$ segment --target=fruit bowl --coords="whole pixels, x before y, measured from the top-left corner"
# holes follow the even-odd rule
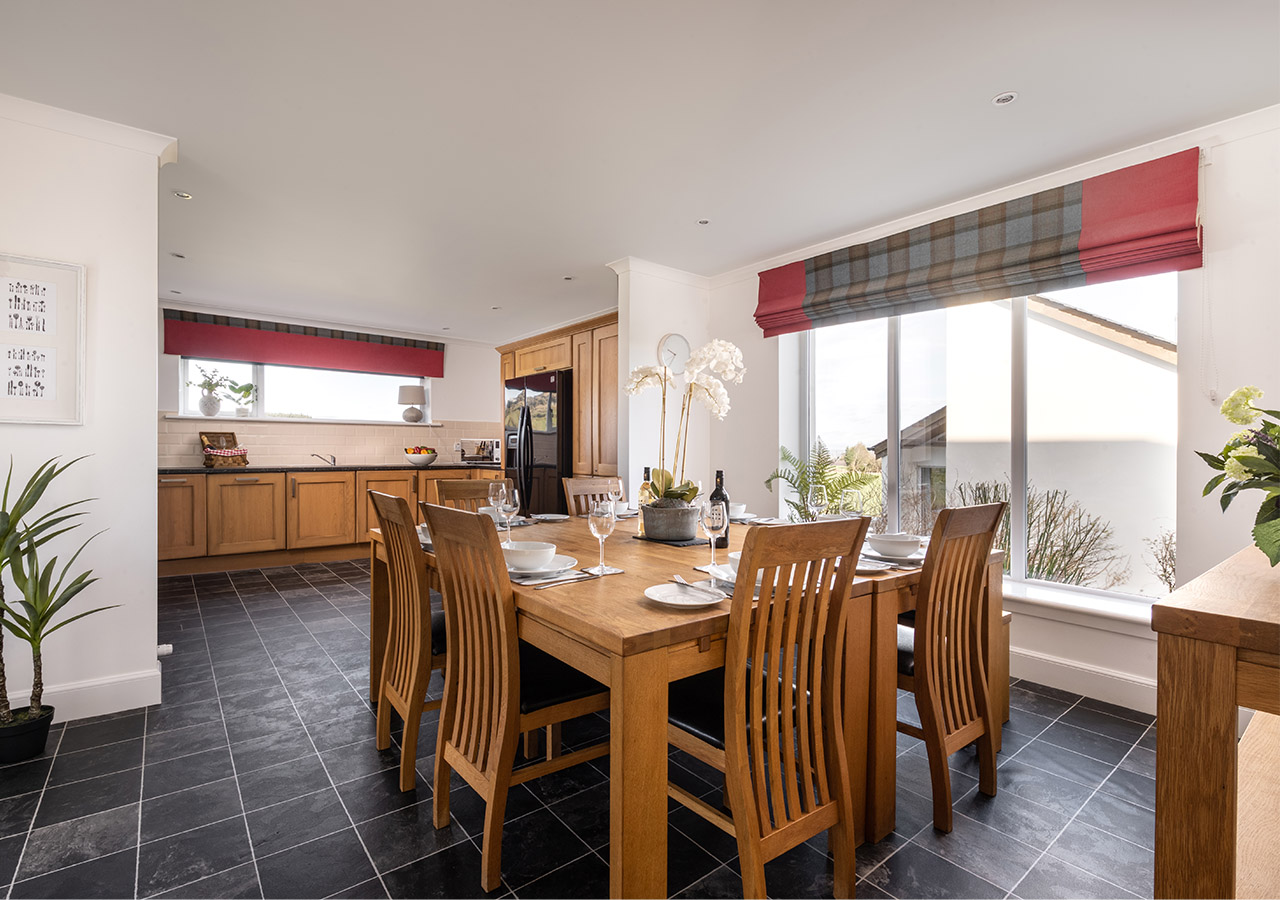
[[[427,453],[411,453],[405,452],[405,459],[412,465],[418,467],[425,467],[433,463],[437,457],[437,453],[433,452]]]

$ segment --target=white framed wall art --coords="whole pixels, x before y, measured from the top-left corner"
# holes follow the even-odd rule
[[[0,363],[4,367],[0,381],[0,422],[36,424],[83,424],[85,333],[85,266],[0,253],[0,300],[4,305],[0,321]]]

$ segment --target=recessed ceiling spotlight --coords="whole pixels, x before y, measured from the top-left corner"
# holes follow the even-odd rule
[[[170,293],[173,294],[177,295],[182,294],[182,291],[178,290],[172,290],[171,288]]]
[[[450,330],[450,326],[442,326],[442,330]]]
[[[1017,92],[1011,91],[1007,91],[999,94],[992,98],[991,103],[996,106],[1005,106],[1015,101],[1019,96]]]
[[[566,281],[570,281],[574,280],[574,276],[570,275],[566,275],[562,277]]]
[[[172,192],[175,197],[185,200],[189,200],[193,198],[193,195],[183,191],[178,191],[176,190]]]
[[[697,224],[701,225],[705,225],[704,226],[709,224],[709,220],[707,219],[699,219],[701,220],[697,220]]]
[[[172,257],[180,259],[184,259],[186,258],[184,254],[176,252],[171,252],[169,255]]]
[[[500,310],[503,308],[500,306],[491,306],[491,310]]]

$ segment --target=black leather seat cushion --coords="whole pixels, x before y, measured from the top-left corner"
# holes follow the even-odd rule
[[[519,643],[521,692],[520,703],[520,713],[526,714],[558,704],[591,696],[606,690],[605,686],[586,675],[535,647],[522,641]]]
[[[914,628],[901,624],[901,617],[897,626],[897,662],[898,672],[903,675],[914,676],[914,648],[915,632]]]
[[[446,617],[444,611],[432,611],[431,616],[431,652],[433,656],[445,655],[447,646],[446,635]]]
[[[724,722],[724,668],[701,673],[673,682],[669,690],[668,721],[718,749],[725,749]]]

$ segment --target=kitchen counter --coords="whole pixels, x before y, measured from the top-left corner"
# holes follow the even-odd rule
[[[502,466],[497,463],[468,463],[438,461],[429,466],[423,467],[414,466],[408,463],[396,464],[304,464],[289,466],[264,466],[226,467],[216,468],[200,466],[178,467],[162,467],[158,469],[159,475],[185,475],[211,473],[275,473],[309,471],[373,471],[461,469],[478,469],[501,470]]]

